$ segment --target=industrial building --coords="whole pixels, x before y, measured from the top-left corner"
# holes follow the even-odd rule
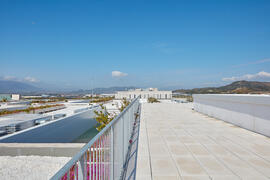
[[[158,99],[171,99],[172,97],[172,91],[160,91],[156,88],[149,88],[144,90],[142,89],[138,89],[126,91],[119,91],[115,94],[115,98],[117,99],[121,99],[125,98],[127,99],[131,99],[135,98],[139,96],[143,99],[147,99],[151,97]]]

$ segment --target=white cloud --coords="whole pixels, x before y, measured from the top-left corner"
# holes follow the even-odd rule
[[[16,77],[12,76],[5,76],[1,79],[6,80],[8,81],[9,80],[16,80]]]
[[[270,73],[264,71],[260,71],[262,72],[259,72],[255,74],[246,74],[242,76],[234,77],[230,77],[224,78],[221,80],[226,81],[232,81],[247,80],[264,80],[269,79],[270,81]]]
[[[243,64],[241,64],[233,66],[235,68],[242,67],[246,66],[259,64],[268,63],[270,62],[270,58],[265,58],[267,59],[263,59],[255,61],[250,62]]]
[[[112,71],[112,77],[117,77],[115,78],[127,76],[129,74],[118,71]]]
[[[36,79],[36,78],[28,76],[29,77],[25,77],[24,80],[25,81],[33,83],[39,82],[40,81]]]
[[[0,76],[0,80],[9,81],[25,82],[35,83],[37,82],[41,82],[39,80],[33,77],[28,76],[24,78],[20,78],[13,76],[2,76],[1,78]]]

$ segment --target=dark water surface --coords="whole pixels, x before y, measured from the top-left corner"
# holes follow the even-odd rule
[[[96,130],[96,126],[93,126],[93,127],[89,129],[85,132],[72,142],[73,143],[87,143],[98,134],[98,131]]]
[[[95,129],[96,123],[96,119],[95,121],[93,110],[89,110],[69,117],[64,118],[61,120],[39,126],[36,128],[27,130],[27,131],[16,134],[9,137],[4,137],[0,139],[0,143],[60,143],[83,142],[87,142],[98,133]]]

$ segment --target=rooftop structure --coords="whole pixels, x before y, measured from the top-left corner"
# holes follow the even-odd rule
[[[126,91],[118,91],[115,96],[116,99],[121,99],[125,98],[128,99],[132,99],[140,96],[142,99],[147,99],[151,97],[158,99],[171,99],[172,97],[172,91],[160,91],[156,88],[147,88],[149,89],[141,90],[143,89],[138,89]]]

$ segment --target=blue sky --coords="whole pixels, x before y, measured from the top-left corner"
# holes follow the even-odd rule
[[[254,0],[215,0],[157,1],[126,1],[58,0],[0,0],[0,61],[1,66],[0,77],[4,80],[17,80],[51,88],[75,89],[82,88],[135,85],[141,87],[178,88],[186,88],[212,86],[219,86],[240,79],[270,81],[270,1]]]

